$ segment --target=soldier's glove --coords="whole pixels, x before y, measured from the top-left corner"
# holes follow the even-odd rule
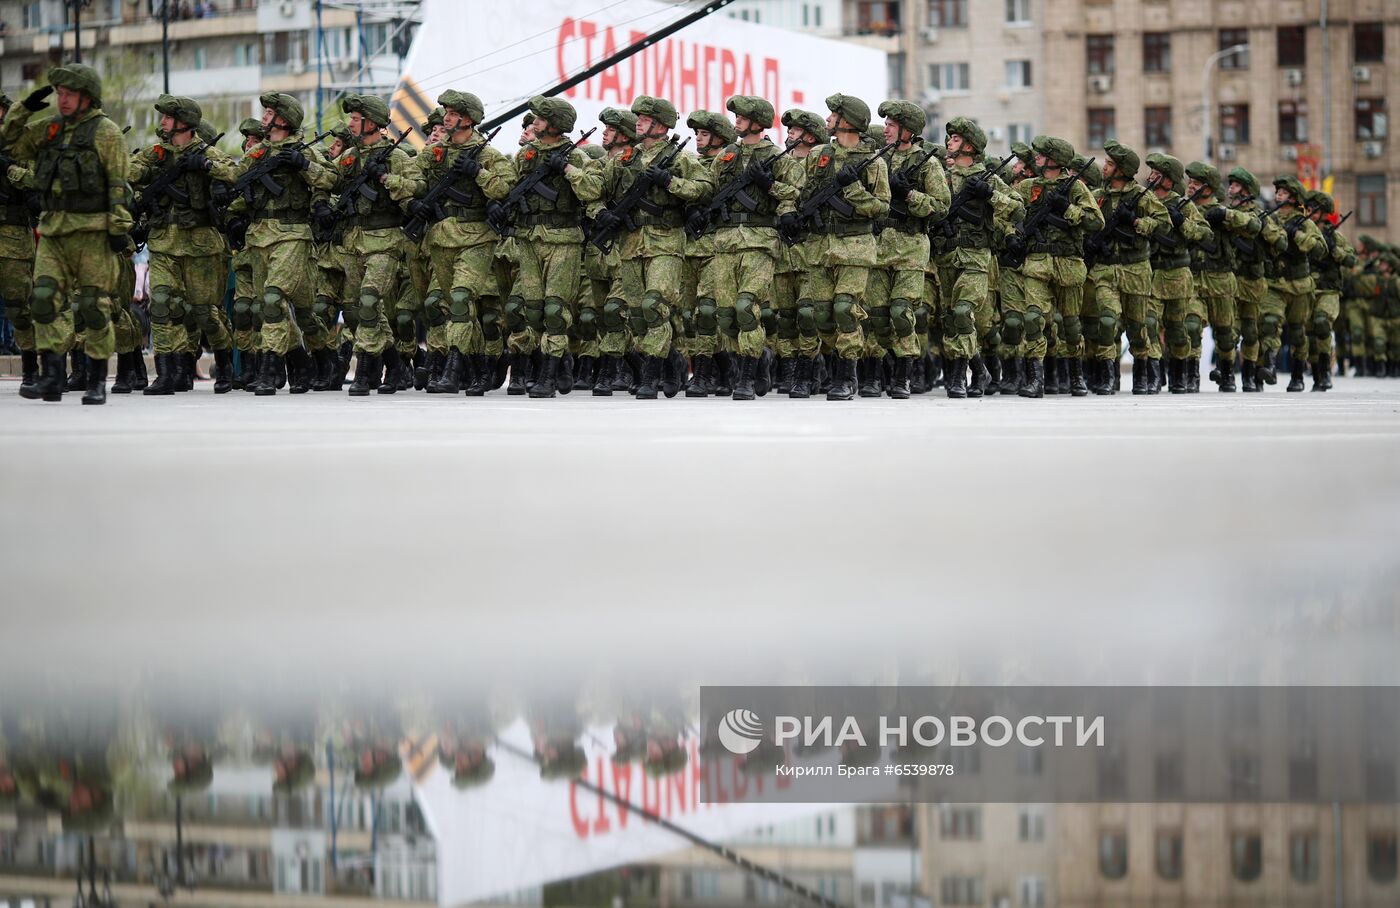
[[[1125,207],[1120,207],[1115,214],[1117,223],[1125,227],[1130,227],[1134,226],[1137,220],[1136,212],[1133,209]]]
[[[324,201],[319,201],[312,205],[311,214],[311,218],[316,225],[324,229],[334,225],[335,217],[334,213],[330,205]]]
[[[1185,218],[1185,213],[1183,208],[1171,205],[1168,209],[1170,219],[1174,228],[1182,228]]]
[[[37,88],[24,98],[22,102],[23,107],[32,112],[36,112],[47,106],[47,98],[55,91],[52,85]]]
[[[503,204],[495,200],[487,202],[486,211],[486,219],[489,225],[498,232],[503,232],[510,224],[509,211]],[[414,202],[423,208],[425,212],[424,217],[427,218],[430,210],[426,204],[421,202]],[[413,209],[411,204],[409,213],[413,213]]]
[[[212,169],[212,162],[203,151],[190,153],[185,159],[187,168],[195,171],[208,172]]]
[[[568,165],[569,161],[566,155],[560,151],[555,151],[545,157],[543,164],[547,171],[553,174],[563,174]]]
[[[980,200],[986,200],[991,198],[995,192],[989,180],[979,180],[972,183],[969,193],[972,198]]]
[[[480,163],[476,156],[463,153],[453,165],[457,170],[465,175],[468,179],[475,180],[482,168]]]
[[[622,219],[614,212],[604,208],[594,219],[594,224],[595,232],[600,235],[608,235],[618,230],[622,225]]]
[[[243,217],[234,217],[227,221],[225,227],[225,233],[232,247],[240,250],[246,243],[246,234],[250,223]]]
[[[646,171],[646,175],[649,182],[654,186],[662,188],[668,188],[672,181],[672,175],[669,171],[657,166],[651,166]]]
[[[309,170],[310,160],[300,149],[289,148],[281,151],[278,155],[278,160],[281,165],[294,168],[303,171]]]
[[[144,225],[137,225],[132,228],[130,234],[131,240],[136,248],[139,249],[147,244],[149,233],[149,228]]]
[[[365,166],[365,171],[368,175],[370,179],[377,181],[380,177],[388,173],[388,164],[386,159],[382,158],[368,161]]]
[[[891,194],[893,199],[900,200],[905,200],[913,189],[913,185],[902,171],[895,173],[890,182]]]
[[[856,182],[859,178],[860,174],[856,167],[851,164],[845,164],[837,173],[835,179],[839,186],[846,187]]]
[[[1005,250],[1009,257],[1014,258],[1022,258],[1026,252],[1026,245],[1024,239],[1018,235],[1008,236],[1005,242]]]
[[[1300,228],[1302,222],[1298,219],[1291,219],[1284,227],[1286,235],[1291,242],[1294,238],[1296,233]]]
[[[108,247],[115,253],[124,253],[130,248],[130,237],[124,233],[122,234],[108,234]]]
[[[747,175],[750,183],[765,192],[769,191],[775,183],[775,179],[772,173],[765,168],[758,165],[751,165],[747,170]]]
[[[693,236],[700,236],[707,232],[709,227],[709,218],[707,212],[702,209],[695,209],[688,213],[686,220],[686,229]]]
[[[1068,210],[1070,203],[1069,195],[1058,192],[1051,194],[1048,203],[1051,211],[1057,215],[1062,215]]]
[[[1223,224],[1226,218],[1226,209],[1222,206],[1217,205],[1208,209],[1204,217],[1212,227],[1218,228]]]
[[[788,242],[794,242],[800,238],[803,232],[803,226],[801,217],[793,211],[780,215],[777,223],[779,232]]]

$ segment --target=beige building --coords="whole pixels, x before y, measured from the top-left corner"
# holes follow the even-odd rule
[[[923,887],[935,906],[985,906],[989,908],[1046,908],[1057,904],[1055,888],[1056,859],[1054,829],[1055,809],[1052,805],[988,804],[922,804],[919,813],[919,839],[923,846]]]

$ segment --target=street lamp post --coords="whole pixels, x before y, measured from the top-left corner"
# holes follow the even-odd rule
[[[1213,164],[1213,155],[1211,129],[1212,73],[1221,59],[1242,52],[1247,52],[1250,47],[1246,44],[1237,44],[1219,51],[1207,58],[1202,74],[1202,89],[1203,161],[1208,164]]]
[[[75,37],[74,63],[82,63],[80,15],[82,9],[90,6],[93,0],[63,0],[65,6],[73,11],[73,17]]]

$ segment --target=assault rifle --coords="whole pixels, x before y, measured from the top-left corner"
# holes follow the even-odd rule
[[[1147,192],[1155,188],[1161,181],[1155,177],[1130,198],[1124,197],[1120,199],[1112,214],[1106,221],[1105,227],[1085,239],[1086,266],[1092,267],[1093,261],[1108,252],[1110,245],[1115,242],[1115,238],[1130,242],[1134,239],[1134,235],[1129,231],[1127,225],[1132,221],[1132,215],[1141,199]]]
[[[391,154],[410,134],[410,130],[403,130],[397,139],[385,147],[374,149],[373,154],[362,162],[361,170],[342,191],[333,212],[335,226],[343,228],[345,221],[355,215],[358,202],[361,198],[372,204],[378,200],[380,192],[379,177],[388,172],[388,162]]]
[[[1193,202],[1210,187],[1207,185],[1203,185],[1188,197],[1183,197],[1175,202],[1166,206],[1170,215],[1180,215],[1184,212],[1186,205]],[[1153,235],[1152,240],[1159,246],[1169,249],[1174,249],[1180,247],[1180,241],[1168,230],[1167,232]],[[1173,227],[1177,226],[1177,220],[1174,216],[1171,220]]]
[[[714,194],[706,206],[691,211],[687,216],[686,225],[687,236],[694,241],[715,227],[717,221],[727,224],[732,220],[733,213],[730,209],[731,202],[736,202],[748,212],[756,211],[758,204],[748,192],[760,173],[771,175],[775,162],[791,152],[796,145],[788,145],[781,151],[747,167]]]
[[[664,152],[644,171],[638,175],[630,188],[622,197],[599,213],[589,238],[590,242],[604,254],[609,253],[619,234],[624,228],[630,231],[638,228],[634,216],[638,209],[648,214],[659,214],[661,209],[647,198],[655,186],[648,174],[653,169],[668,170],[690,139],[677,143],[675,135],[667,140],[671,150]],[[606,220],[612,221],[605,228],[596,223],[606,215],[611,215]]]
[[[1013,236],[1008,239],[1006,250],[1003,254],[1005,263],[1014,268],[1022,267],[1026,258],[1028,243],[1042,232],[1047,221],[1052,214],[1059,216],[1059,212],[1054,212],[1053,207],[1057,200],[1063,200],[1067,205],[1074,186],[1082,174],[1095,162],[1097,158],[1091,158],[1082,167],[1070,174],[1070,178],[1061,182],[1049,195],[1047,199],[1026,218]]]
[[[176,186],[177,182],[195,167],[196,162],[202,162],[204,150],[215,146],[225,134],[221,133],[211,141],[196,140],[200,145],[185,152],[173,166],[165,168],[136,196],[131,209],[133,224],[130,234],[137,249],[145,245],[150,229],[150,222],[164,217],[168,208],[167,198],[177,204],[189,204],[189,195]]]
[[[843,217],[850,217],[854,212],[854,207],[841,196],[847,186],[856,181],[864,170],[893,151],[898,142],[894,142],[886,145],[874,154],[867,156],[855,165],[847,164],[833,174],[808,196],[796,213],[800,226],[794,231],[781,231],[782,240],[789,245],[795,245],[806,231],[812,228],[821,229],[825,227],[825,220],[821,212],[828,207]],[[855,179],[843,184],[838,177],[847,168],[851,168]]]
[[[529,212],[527,197],[533,193],[552,203],[558,199],[558,191],[543,182],[553,171],[546,165],[546,161],[542,161],[511,189],[508,195],[501,202],[488,205],[487,222],[495,231],[503,236],[510,236],[515,232],[513,223],[516,213],[525,214]],[[598,128],[594,126],[576,138],[548,151],[546,158],[558,154],[565,162],[572,151],[586,140]]]
[[[272,178],[272,174],[288,164],[288,152],[300,151],[320,142],[333,134],[333,130],[327,130],[310,139],[277,149],[275,153],[269,154],[250,167],[222,193],[229,200],[242,196],[251,209],[255,201],[254,187],[260,185],[271,196],[280,197],[286,190]],[[217,198],[216,203],[223,204]]]
[[[940,232],[945,240],[951,240],[955,233],[955,221],[960,218],[971,222],[973,216],[966,212],[966,206],[972,199],[976,187],[988,182],[1017,156],[1012,153],[998,163],[994,168],[986,169],[966,179],[957,193],[952,199],[946,215],[933,228]]]
[[[415,243],[420,242],[430,226],[446,218],[445,203],[450,202],[462,203],[468,200],[453,185],[465,174],[467,162],[478,158],[483,150],[488,146],[502,127],[498,127],[484,137],[482,142],[461,152],[435,184],[429,188],[424,196],[409,203],[408,210],[410,217],[403,226],[404,234]]]

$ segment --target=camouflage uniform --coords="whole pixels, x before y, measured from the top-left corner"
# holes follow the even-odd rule
[[[1256,392],[1260,390],[1256,377],[1260,351],[1261,309],[1267,290],[1266,274],[1270,271],[1273,252],[1287,241],[1281,228],[1272,218],[1267,218],[1257,200],[1259,185],[1253,174],[1240,166],[1229,172],[1229,181],[1241,188],[1233,207],[1257,220],[1260,225],[1259,231],[1247,240],[1237,235],[1231,239],[1236,255],[1236,309],[1239,320],[1241,341],[1241,391]]]
[[[35,237],[28,203],[30,195],[23,186],[29,175],[26,168],[16,166],[13,180],[9,172],[12,168],[0,165],[0,305],[13,326],[16,345],[20,348],[22,361],[22,388],[31,393],[38,376],[38,358],[35,342],[34,326],[30,308],[35,251]],[[0,92],[0,110],[8,111],[13,105],[9,97]]]
[[[1278,272],[1269,284],[1269,297],[1275,300],[1273,310],[1282,309],[1290,347],[1291,376],[1287,391],[1302,391],[1307,360],[1308,340],[1308,324],[1312,314],[1314,286],[1311,262],[1312,254],[1325,250],[1326,242],[1316,224],[1306,216],[1304,191],[1295,177],[1280,177],[1274,181],[1275,188],[1288,190],[1293,193],[1291,202],[1275,211],[1272,216],[1282,225],[1288,239],[1288,245],[1279,257]],[[1273,384],[1272,360],[1265,364],[1267,382]]]
[[[120,262],[115,250],[126,248],[132,223],[127,168],[128,158],[120,129],[101,111],[101,80],[91,67],[75,64],[49,70],[48,83],[84,94],[92,106],[69,117],[56,114],[30,127],[32,115],[42,108],[46,90],[38,90],[6,118],[0,140],[15,159],[34,162],[28,186],[42,194],[42,211],[30,306],[36,347],[42,359],[43,374],[32,392],[46,400],[59,401],[63,390],[63,358],[74,343],[75,332],[82,332],[83,351],[88,358],[86,403],[105,403],[107,362],[116,348],[112,319]],[[12,169],[8,177],[23,176]]]
[[[713,271],[715,238],[704,209],[696,208],[687,214],[687,219],[698,217],[705,222],[704,231],[697,236],[693,225],[688,227],[688,242],[686,246],[686,274],[678,318],[673,318],[673,331],[681,330],[675,346],[692,360],[694,374],[685,391],[686,397],[704,397],[714,393],[732,394],[728,348],[723,351],[724,368],[715,367],[721,348],[719,312],[715,296]],[[692,112],[687,118],[687,126],[698,133],[701,129],[710,133],[710,147],[700,147],[697,134],[697,149],[702,165],[712,172],[719,154],[738,139],[734,126],[723,114],[704,110]]]
[[[779,389],[794,398],[808,398],[812,392],[812,368],[820,352],[820,339],[816,330],[814,313],[809,304],[805,313],[799,308],[799,293],[807,266],[804,254],[805,244],[791,245],[785,242],[780,245],[776,262],[773,294],[774,328],[772,343],[775,354],[781,365],[778,383]],[[790,108],[782,114],[781,122],[785,127],[802,131],[792,155],[802,167],[805,181],[805,159],[813,148],[823,144],[830,138],[823,119],[813,112]],[[801,330],[804,323],[811,329],[807,331]]]
[[[1321,228],[1325,244],[1315,248],[1312,257],[1316,287],[1312,313],[1308,324],[1314,391],[1325,391],[1331,388],[1331,348],[1333,327],[1340,317],[1340,292],[1344,283],[1344,271],[1355,264],[1356,258],[1350,243],[1336,228],[1324,223]],[[1332,198],[1324,192],[1316,191],[1308,194],[1307,203],[1312,212],[1324,217],[1334,215],[1335,208]]]
[[[1202,162],[1192,162],[1187,168],[1187,175],[1198,183],[1209,187],[1211,194],[1199,198],[1194,204],[1212,230],[1210,236],[1192,246],[1192,272],[1197,295],[1206,309],[1216,348],[1216,365],[1211,374],[1221,392],[1235,392],[1234,365],[1239,336],[1235,302],[1237,294],[1235,239],[1248,242],[1258,235],[1262,225],[1258,217],[1226,206],[1224,187],[1220,174],[1215,168]],[[1187,364],[1188,375],[1198,375],[1199,364],[1193,360]]]
[[[599,367],[592,394],[600,396],[610,396],[614,390],[627,390],[632,386],[631,372],[624,359],[632,344],[628,315],[628,302],[621,282],[620,251],[616,244],[606,254],[593,243],[585,243],[584,261],[590,287],[591,320],[586,313],[580,313],[580,324],[586,335],[597,334]],[[604,149],[606,156],[592,164],[602,173],[609,158],[630,157],[634,154],[633,144],[636,140],[636,115],[629,110],[606,108],[599,115],[600,122],[614,130],[614,145]]]
[[[1188,361],[1197,345],[1193,345],[1192,337],[1199,337],[1204,321],[1204,310],[1196,299],[1191,271],[1191,244],[1206,239],[1211,231],[1198,209],[1176,190],[1186,185],[1185,169],[1179,160],[1171,156],[1153,153],[1147,159],[1148,166],[1174,185],[1169,189],[1161,188],[1155,192],[1167,210],[1168,222],[1155,234],[1152,256],[1153,301],[1165,330],[1168,359],[1168,391],[1183,394],[1188,388]],[[1148,321],[1150,325],[1153,312],[1149,310]]]

